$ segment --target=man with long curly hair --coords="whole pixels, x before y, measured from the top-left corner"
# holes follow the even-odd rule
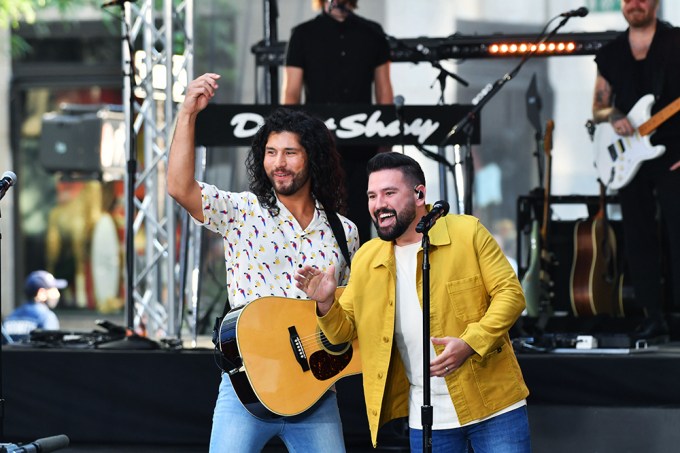
[[[313,0],[314,9],[323,11],[318,16],[293,28],[288,45],[283,75],[281,103],[285,105],[305,104],[360,104],[369,105],[373,103],[386,105],[393,103],[393,92],[390,75],[390,50],[386,36],[380,24],[357,15],[354,11],[358,8],[358,0]],[[348,193],[348,216],[358,227],[362,244],[371,238],[371,219],[366,208],[368,201],[366,196],[367,182],[366,166],[369,159],[379,151],[379,147],[372,145],[345,145],[339,147],[346,176],[345,186]]]
[[[266,296],[307,299],[306,294],[295,286],[292,277],[299,266],[309,264],[325,271],[335,265],[335,277],[344,282],[348,281],[349,269],[337,241],[346,241],[351,256],[358,249],[359,240],[355,225],[342,215],[338,215],[346,237],[335,238],[329,223],[330,216],[343,211],[345,203],[340,157],[335,147],[333,138],[323,122],[299,110],[281,109],[274,111],[255,136],[246,164],[251,192],[228,192],[195,179],[194,134],[197,114],[206,107],[218,88],[219,75],[207,72],[189,84],[183,104],[178,116],[170,151],[167,178],[167,192],[193,217],[194,221],[221,235],[223,239],[229,301],[232,308],[241,307],[258,298]],[[279,436],[291,451],[345,452],[343,434],[335,393],[331,390],[309,409],[300,415],[264,419],[253,416],[239,402],[228,374],[223,374],[213,418],[210,452],[259,452],[272,437]]]

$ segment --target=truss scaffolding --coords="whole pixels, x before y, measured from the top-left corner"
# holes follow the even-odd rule
[[[128,145],[127,224],[133,228],[126,228],[127,255],[133,249],[126,275],[127,282],[126,311],[129,327],[152,338],[180,338],[183,298],[178,291],[179,272],[177,239],[178,235],[177,206],[167,195],[165,181],[168,153],[174,121],[187,84],[193,77],[193,0],[143,0],[137,3],[124,2],[124,31],[123,50],[124,94],[127,131],[126,141]]]

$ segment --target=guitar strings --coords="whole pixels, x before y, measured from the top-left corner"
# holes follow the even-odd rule
[[[301,346],[307,350],[310,346],[319,346],[319,342],[324,346],[331,346],[333,345],[326,337],[322,335],[322,332],[316,332],[313,334],[299,337]],[[314,350],[320,350],[320,348],[316,347],[318,348]]]
[[[317,332],[317,333],[305,336],[300,336],[299,339],[302,345],[305,346],[310,344],[314,344],[320,341],[322,341],[323,342],[321,334]]]

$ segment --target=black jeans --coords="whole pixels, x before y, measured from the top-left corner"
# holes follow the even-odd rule
[[[664,297],[661,279],[665,275],[665,280],[671,295],[667,308],[680,311],[680,169],[670,172],[669,167],[680,160],[680,149],[669,149],[659,158],[644,162],[633,180],[618,191],[622,210],[627,262],[632,278],[636,301],[646,309],[649,316],[660,315],[664,310],[663,304]]]

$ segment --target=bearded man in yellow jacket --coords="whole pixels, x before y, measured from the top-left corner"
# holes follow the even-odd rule
[[[465,452],[470,444],[476,453],[529,453],[531,448],[526,403],[528,391],[507,333],[525,307],[525,298],[515,272],[492,236],[475,217],[464,215],[445,215],[437,220],[429,231],[430,293],[430,363],[429,370],[431,405],[433,409],[432,452]],[[418,163],[406,155],[388,151],[369,160],[368,207],[379,236],[362,246],[353,259],[350,279],[339,300],[335,298],[336,281],[331,268],[326,273],[307,265],[296,273],[296,283],[311,299],[316,300],[319,325],[330,341],[337,344],[358,338],[361,350],[365,402],[374,448],[379,427],[394,418],[409,416],[411,452],[423,451],[421,409],[423,402],[422,290],[423,234],[416,232],[416,226],[429,209],[425,201],[425,177]]]

